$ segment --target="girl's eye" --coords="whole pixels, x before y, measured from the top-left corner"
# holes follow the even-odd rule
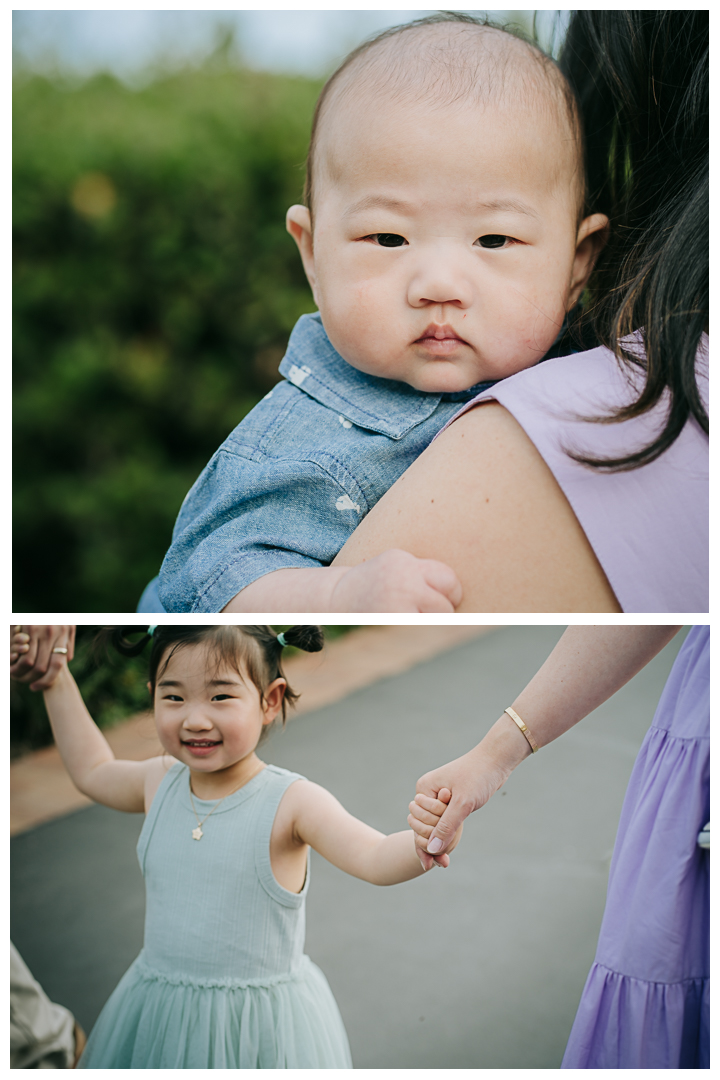
[[[212,701],[218,701],[230,699],[232,695],[224,694],[213,695]]]
[[[163,696],[163,700],[172,701],[181,701],[183,700],[179,695],[167,694]]]
[[[480,246],[484,248],[493,249],[501,248],[505,246],[507,242],[511,242],[511,238],[505,235],[493,234],[487,234],[481,237],[475,242]]]
[[[375,239],[380,246],[392,248],[402,246],[407,244],[407,242],[400,234],[382,233],[370,234],[369,239]]]

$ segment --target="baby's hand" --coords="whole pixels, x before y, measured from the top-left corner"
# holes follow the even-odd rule
[[[427,870],[432,865],[430,861],[431,857],[427,852],[428,839],[441,817],[451,798],[451,793],[449,789],[443,788],[438,793],[437,799],[418,793],[409,805],[410,813],[407,820],[415,834],[415,841],[416,851],[423,865]],[[438,865],[445,868],[450,864],[447,856],[456,846],[459,841],[462,831],[462,824],[458,829],[451,845],[443,855],[431,858]]]
[[[74,655],[75,626],[13,626],[10,630],[10,674],[13,679],[30,684],[30,688],[35,691],[47,689],[55,680],[59,672]]]
[[[398,549],[391,549],[351,568],[335,584],[331,597],[331,611],[344,612],[409,612],[414,613],[453,612],[462,600],[462,588],[454,571],[448,566],[438,561],[417,558],[409,553]]]

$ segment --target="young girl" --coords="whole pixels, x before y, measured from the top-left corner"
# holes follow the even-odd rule
[[[345,872],[377,884],[394,884],[423,874],[411,830],[385,836],[348,814],[327,791],[296,774],[262,762],[255,751],[273,723],[296,698],[282,672],[281,653],[287,643],[311,652],[322,648],[322,630],[302,625],[277,635],[268,626],[220,626],[152,626],[133,644],[120,628],[102,633],[122,654],[135,656],[151,643],[149,678],[158,736],[166,754],[146,761],[119,761],[92,720],[67,666],[62,665],[44,695],[57,746],[76,788],[99,803],[121,810],[148,814],[137,847],[147,893],[144,947],[100,1013],[80,1062],[82,1068],[352,1068],[350,1053],[340,1014],[323,974],[304,953],[304,905],[308,886],[310,846]],[[23,654],[27,637],[16,635],[12,654]],[[437,800],[427,808],[440,814],[445,805]]]

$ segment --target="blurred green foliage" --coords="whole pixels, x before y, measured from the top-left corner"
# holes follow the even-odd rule
[[[130,716],[150,708],[151,704],[147,688],[149,650],[134,658],[124,657],[112,650],[104,654],[93,648],[93,642],[100,626],[77,626],[75,656],[71,664],[71,669],[91,715],[100,728],[108,727]],[[53,741],[41,693],[32,692],[26,685],[11,681],[11,755],[15,757],[49,744]],[[323,627],[326,640],[332,640],[358,627],[348,625],[327,625]],[[285,658],[300,652],[295,648],[287,647],[283,654]],[[275,628],[278,632],[289,629],[287,625],[279,625]],[[138,633],[145,630],[145,625],[138,625]]]
[[[161,79],[134,91],[109,76],[96,77],[80,86],[20,75],[14,89],[15,548],[13,610],[18,611],[134,611],[143,586],[158,570],[182,499],[209,457],[243,416],[278,379],[277,368],[294,321],[314,306],[294,244],[283,227],[286,208],[301,199],[304,160],[319,81],[229,69],[217,58],[204,67]]]

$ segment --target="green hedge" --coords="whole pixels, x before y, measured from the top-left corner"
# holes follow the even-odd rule
[[[13,610],[18,611],[133,611],[142,588],[160,566],[182,498],[215,448],[274,382],[288,335],[300,313],[315,310],[295,246],[283,227],[286,207],[300,200],[311,116],[320,83],[305,79],[207,67],[169,77],[136,92],[106,75],[76,87],[33,76],[17,79],[14,92],[15,392],[15,538]]]

